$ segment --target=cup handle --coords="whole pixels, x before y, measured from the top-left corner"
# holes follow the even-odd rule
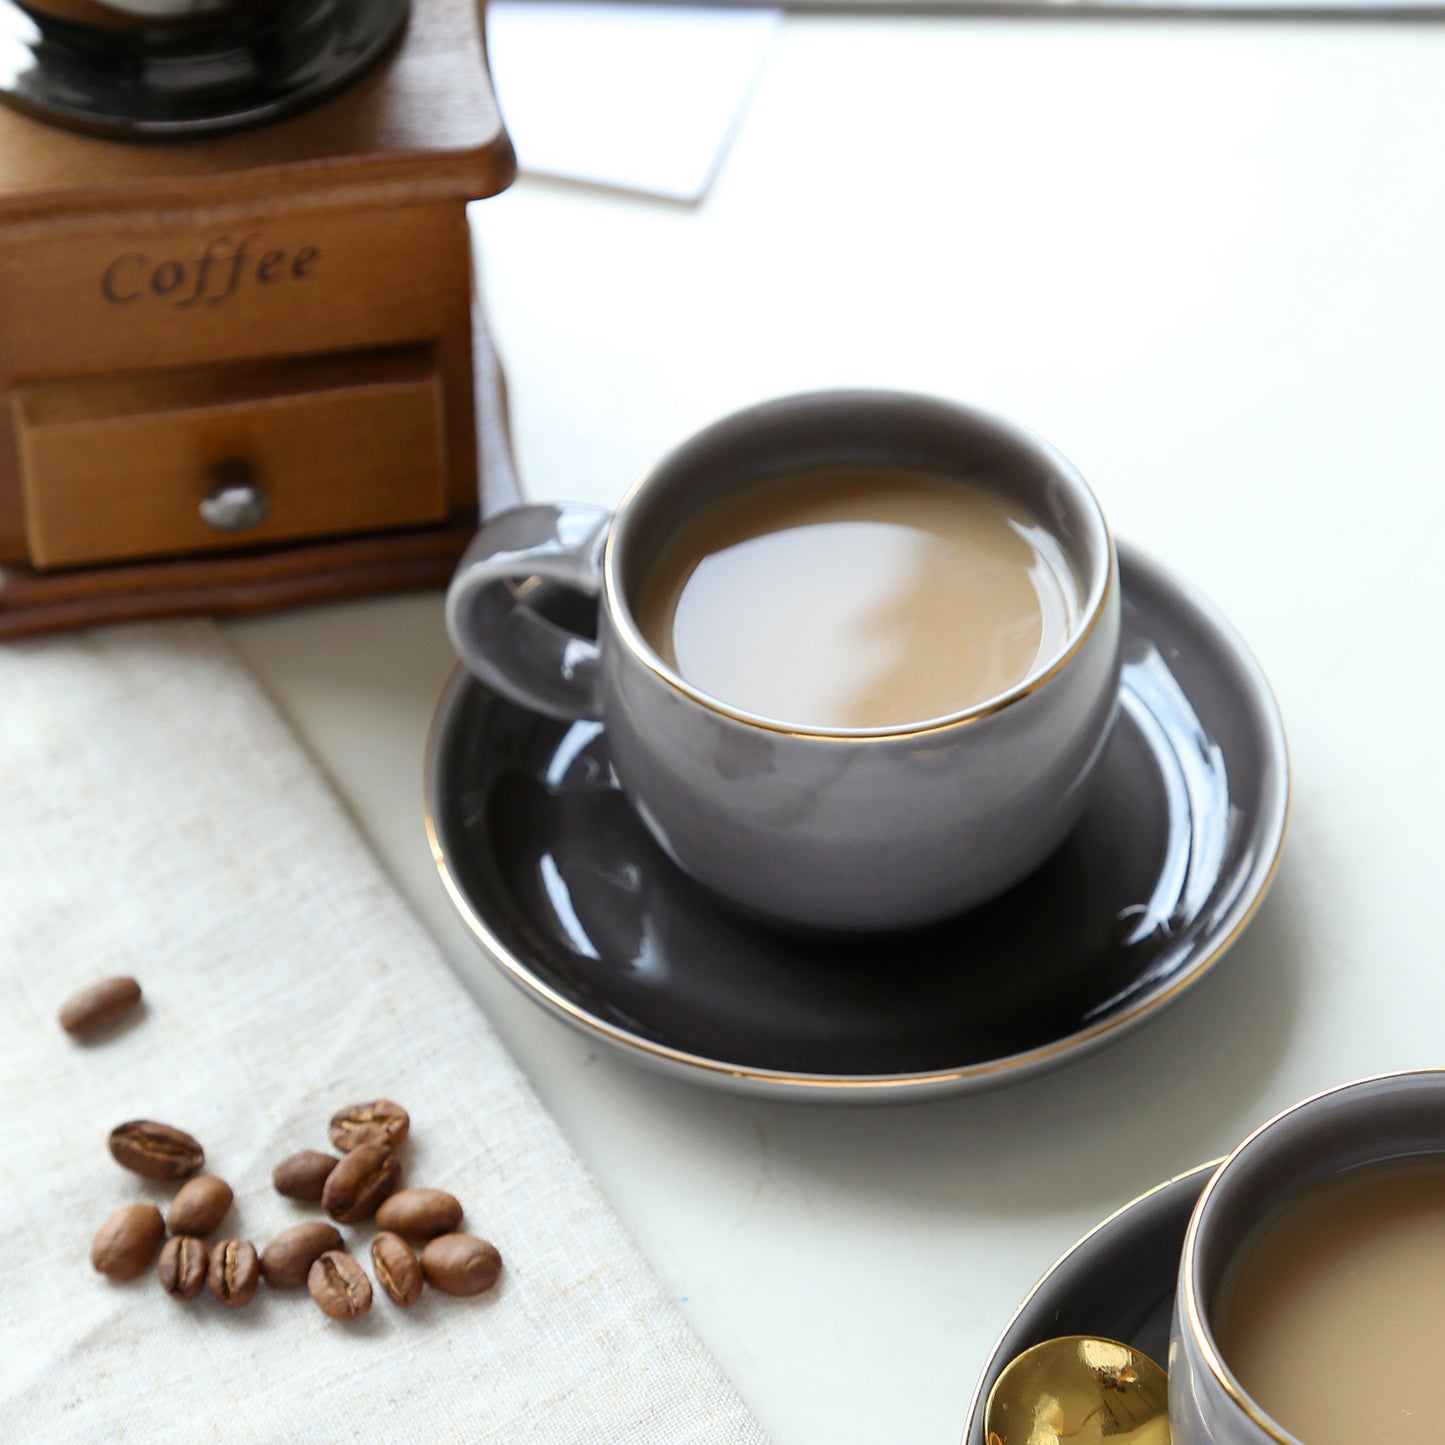
[[[536,504],[511,508],[486,522],[460,562],[446,596],[446,623],[452,642],[465,666],[489,688],[534,711],[563,720],[600,717],[599,651],[597,643],[536,612],[512,584],[536,577],[593,597],[600,595],[602,576],[602,553],[611,517],[607,511],[592,506]]]

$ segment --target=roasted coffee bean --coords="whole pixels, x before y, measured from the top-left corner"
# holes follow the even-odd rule
[[[282,1232],[266,1246],[260,1257],[261,1270],[268,1286],[277,1289],[298,1288],[305,1284],[312,1264],[324,1253],[343,1249],[343,1238],[333,1226],[320,1221],[311,1221],[294,1226]]]
[[[116,1210],[103,1224],[93,1239],[91,1261],[96,1270],[116,1281],[130,1280],[144,1272],[153,1260],[165,1233],[165,1225],[159,1210],[151,1204],[133,1203]]]
[[[208,1253],[206,1245],[200,1238],[178,1235],[167,1240],[160,1253],[157,1270],[162,1287],[170,1294],[185,1300],[193,1299],[205,1285],[208,1273]]]
[[[109,1135],[109,1151],[122,1166],[147,1179],[165,1181],[185,1178],[197,1172],[204,1163],[204,1153],[199,1143],[189,1135],[170,1126],[149,1121],[130,1121],[114,1128]]]
[[[502,1266],[501,1258],[495,1247],[487,1241],[468,1234],[450,1233],[429,1241],[423,1249],[421,1263],[425,1281],[434,1288],[449,1295],[468,1296],[485,1292],[497,1282]]]
[[[66,999],[59,1012],[59,1022],[68,1033],[79,1036],[94,1031],[112,1022],[140,1002],[142,990],[136,979],[118,976],[104,979],[79,990]]]
[[[394,1149],[404,1141],[409,1131],[409,1116],[404,1108],[388,1100],[381,1099],[351,1106],[335,1114],[330,1123],[329,1136],[333,1145],[344,1152],[349,1152],[363,1145],[381,1145]]]
[[[250,1302],[256,1292],[261,1277],[258,1259],[254,1246],[249,1241],[230,1239],[218,1243],[211,1252],[208,1280],[209,1288],[216,1298],[229,1307],[240,1307]]]
[[[360,1145],[346,1155],[327,1178],[322,1198],[323,1209],[335,1220],[349,1224],[370,1218],[384,1199],[394,1192],[400,1180],[400,1168],[395,1155],[380,1145]]]
[[[362,1268],[351,1256],[341,1251],[329,1251],[318,1258],[311,1266],[307,1280],[309,1292],[323,1312],[334,1319],[345,1320],[357,1318],[369,1310],[372,1299],[371,1286]]]
[[[167,1213],[167,1224],[173,1234],[203,1237],[214,1231],[224,1219],[233,1201],[232,1189],[222,1179],[212,1175],[200,1175],[188,1181],[176,1194]]]
[[[409,1307],[419,1299],[423,1288],[423,1274],[419,1260],[411,1248],[397,1234],[381,1231],[374,1237],[371,1247],[373,1270],[380,1286],[398,1306]]]
[[[304,1150],[284,1158],[273,1170],[273,1184],[277,1191],[287,1197],[313,1203],[320,1202],[327,1179],[339,1161],[335,1156],[311,1150]]]
[[[413,1238],[428,1239],[456,1231],[463,1217],[462,1205],[454,1196],[444,1191],[430,1188],[411,1188],[394,1193],[377,1209],[376,1220],[380,1228]]]

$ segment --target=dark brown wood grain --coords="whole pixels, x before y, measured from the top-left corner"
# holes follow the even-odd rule
[[[130,619],[178,617],[198,614],[239,615],[364,595],[444,586],[476,528],[476,516],[461,517],[440,528],[311,544],[253,554],[133,564],[71,572],[37,573],[23,566],[0,567],[0,640]]]

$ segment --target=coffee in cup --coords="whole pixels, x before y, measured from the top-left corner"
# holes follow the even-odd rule
[[[1097,502],[1079,474],[1047,444],[997,417],[929,398],[883,392],[835,392],[785,398],[727,417],[680,445],[636,484],[614,515],[586,506],[517,507],[488,521],[462,561],[447,596],[447,625],[463,662],[487,687],[552,718],[601,718],[619,785],[652,837],[684,871],[738,907],[770,920],[821,930],[873,930],[927,923],[974,906],[1019,881],[1047,858],[1080,817],[1118,707],[1120,597],[1115,549]],[[595,642],[530,608],[523,582],[533,577],[600,598]]]
[[[1308,1099],[1262,1126],[1227,1159],[1205,1187],[1185,1238],[1171,1354],[1170,1415],[1175,1445],[1272,1445],[1299,1440],[1308,1445],[1417,1445],[1440,1438],[1439,1378],[1445,1331],[1440,1302],[1445,1286],[1445,1073],[1423,1071],[1359,1081]]]
[[[853,464],[815,467],[768,477],[713,500],[678,528],[641,579],[633,607],[641,634],[668,666],[699,690],[745,711],[796,725],[852,729],[892,726],[948,716],[1005,694],[1062,651],[1078,622],[1078,583],[1060,546],[1026,506],[965,479],[891,466]]]
[[[1440,1375],[1445,1345],[1445,1155],[1357,1168],[1294,1199],[1256,1227],[1223,1283],[1215,1330],[1221,1354],[1245,1391],[1286,1431],[1311,1445],[1355,1445],[1366,1439],[1382,1445],[1421,1445],[1441,1439]],[[1380,1383],[1364,1389],[1357,1369],[1332,1367],[1330,1362],[1375,1362]]]

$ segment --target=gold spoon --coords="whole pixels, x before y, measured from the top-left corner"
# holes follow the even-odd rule
[[[984,1421],[987,1445],[1093,1445],[1106,1440],[1115,1445],[1169,1445],[1166,1372],[1150,1358],[1117,1341],[1081,1336],[1068,1336],[1043,1341],[1012,1360],[997,1377],[986,1402]]]

